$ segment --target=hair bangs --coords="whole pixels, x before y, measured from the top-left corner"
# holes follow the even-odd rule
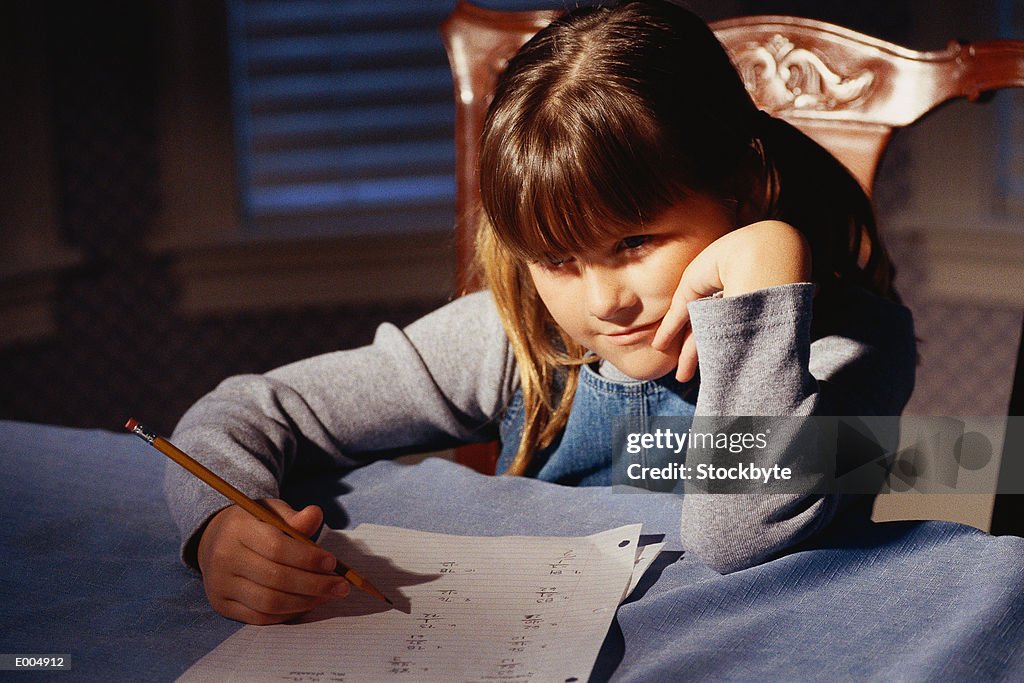
[[[533,114],[506,128],[506,133],[482,149],[481,164],[495,171],[481,174],[493,181],[482,183],[483,205],[498,241],[519,258],[530,261],[579,254],[622,236],[642,232],[642,226],[688,194],[677,164],[673,163],[662,131],[647,111],[637,112],[632,97],[610,98],[606,89],[597,97],[589,97],[584,93],[557,93],[542,106],[525,109]],[[587,79],[581,80],[574,89],[587,88]]]

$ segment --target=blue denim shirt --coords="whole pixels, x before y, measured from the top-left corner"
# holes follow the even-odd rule
[[[641,419],[653,416],[694,416],[699,381],[679,383],[671,373],[657,380],[615,380],[601,376],[588,365],[580,368],[579,382],[565,429],[548,447],[534,455],[526,472],[527,476],[566,485],[581,486],[602,486],[612,484],[612,444],[613,418],[621,415]],[[521,391],[515,394],[500,426],[502,447],[496,469],[499,474],[506,471],[514,458],[519,442],[524,419]]]

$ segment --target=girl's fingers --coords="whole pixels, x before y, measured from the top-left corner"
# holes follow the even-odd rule
[[[259,521],[241,509],[231,506],[214,517],[201,538],[198,558],[203,574],[204,587],[211,604],[221,615],[247,623],[266,624],[283,622],[328,601],[349,594],[349,585],[343,578],[333,573],[337,560],[327,551],[292,538],[274,527]],[[319,510],[309,509],[297,514],[276,506],[279,513],[309,529],[319,524]]]
[[[264,612],[242,601],[232,598],[222,598],[215,607],[219,613],[228,618],[254,625],[266,625],[284,622],[302,615],[325,601],[321,600],[307,608],[293,612]]]
[[[312,572],[326,573],[334,570],[336,560],[330,553],[322,548],[310,545],[291,537],[269,524],[254,520],[253,524],[247,524],[238,536],[238,541],[244,546],[258,555],[283,565]]]
[[[313,597],[343,597],[348,594],[348,583],[344,578],[332,573],[328,574],[309,571],[273,561],[243,546],[238,558],[236,575],[262,587],[291,594]]]
[[[288,524],[308,537],[313,535],[320,527],[323,522],[323,512],[318,506],[312,505],[307,506],[300,511],[293,510],[285,501],[278,499],[269,499],[262,501],[280,515]]]
[[[660,351],[668,350],[674,339],[682,333],[690,323],[690,311],[688,306],[690,302],[700,298],[700,294],[691,287],[687,278],[688,267],[683,273],[683,277],[672,297],[672,302],[669,306],[669,310],[662,319],[662,323],[657,327],[657,331],[651,341],[651,346]]]
[[[234,558],[233,568],[221,567],[219,575],[204,575],[204,586],[211,604],[219,613],[229,618],[252,624],[264,624],[279,623],[300,615],[320,605],[348,594],[349,586],[341,576],[311,573],[270,562],[242,546],[238,546]]]
[[[687,306],[689,300],[682,294],[683,288],[682,283],[675,294],[667,312],[661,322],[652,341],[652,347],[660,351],[665,351],[671,346],[673,341],[686,327],[689,323],[689,314]]]
[[[652,341],[652,347],[663,352],[670,347],[673,341],[686,327],[690,321],[688,306],[689,303],[710,295],[721,289],[716,258],[717,251],[714,247],[725,238],[720,238],[707,247],[687,266],[673,295],[670,307]]]
[[[686,382],[693,378],[698,366],[698,358],[695,338],[691,331],[688,331],[683,343],[680,354],[676,374],[676,379],[681,382]]]
[[[236,576],[232,582],[230,589],[222,596],[227,600],[233,600],[260,614],[277,616],[287,618],[304,613],[327,601],[329,596],[319,596],[299,595],[274,589],[254,582],[245,577]]]

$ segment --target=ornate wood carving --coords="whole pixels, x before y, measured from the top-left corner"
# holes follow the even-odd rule
[[[841,74],[841,65],[829,65],[823,57],[807,48],[798,47],[783,34],[775,34],[762,44],[750,44],[733,54],[733,60],[748,90],[763,109],[772,114],[789,110],[833,110],[839,108],[848,108],[869,95],[876,80],[875,74],[866,68],[852,75]]]

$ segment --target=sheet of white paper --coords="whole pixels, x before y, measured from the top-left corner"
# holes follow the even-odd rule
[[[624,600],[634,591],[640,580],[646,572],[650,565],[666,544],[665,542],[657,542],[638,547],[636,557],[634,563],[633,573],[629,583],[621,599]]]
[[[380,588],[401,609],[387,609],[384,604],[354,589],[348,598],[319,607],[300,623],[259,627],[246,625],[187,671],[180,681],[272,681],[345,682],[399,679],[424,681],[495,680],[586,681],[616,609],[634,573],[640,525],[631,525],[580,538],[530,537],[468,537],[423,532],[365,524],[350,532],[326,531],[319,542]]]

